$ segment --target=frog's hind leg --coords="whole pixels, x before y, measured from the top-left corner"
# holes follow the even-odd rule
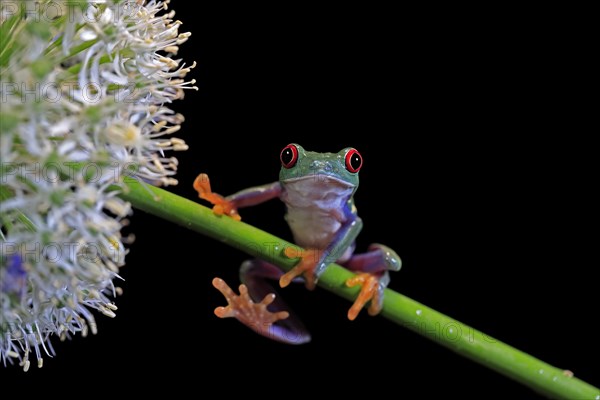
[[[246,261],[242,264],[240,271],[240,279],[242,283],[239,288],[240,292],[238,297],[220,277],[213,280],[213,284],[225,297],[228,303],[227,307],[218,307],[214,313],[221,318],[234,317],[256,332],[271,339],[290,344],[302,344],[310,341],[310,335],[302,323],[288,308],[284,301],[275,292],[272,286],[268,283],[267,279],[277,280],[284,274],[279,268],[262,260],[255,259]]]
[[[379,244],[371,244],[366,253],[355,255],[341,265],[353,271],[357,272],[357,275],[347,280],[346,284],[351,287],[361,285],[361,290],[353,305],[348,312],[348,319],[354,320],[366,303],[370,301],[368,311],[370,315],[376,315],[381,311],[384,291],[390,281],[389,271],[398,271],[401,267],[401,259],[394,251],[386,246]]]

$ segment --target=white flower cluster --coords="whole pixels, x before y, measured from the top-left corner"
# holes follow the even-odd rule
[[[119,233],[131,211],[130,204],[119,198],[127,176],[156,185],[174,185],[177,159],[165,156],[166,151],[187,150],[186,142],[171,135],[180,129],[183,118],[164,105],[183,98],[183,89],[193,88],[194,81],[185,81],[184,77],[194,65],[187,67],[172,57],[191,34],[178,32],[180,21],[173,21],[174,11],[166,12],[168,1],[108,0],[94,2],[85,0],[41,1],[3,0],[0,6],[0,228],[0,362],[5,365],[17,362],[27,371],[34,356],[41,368],[44,354],[55,355],[50,340],[53,334],[63,339],[79,332],[83,335],[97,332],[92,309],[113,317],[116,307],[111,299],[121,290],[112,283],[124,261],[126,239]]]

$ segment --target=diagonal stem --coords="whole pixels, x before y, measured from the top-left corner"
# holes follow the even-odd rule
[[[548,397],[571,399],[575,398],[600,400],[600,389],[574,377],[569,377],[563,370],[550,365],[534,357],[390,289],[386,289],[382,312],[382,316],[427,338],[461,355],[517,381]],[[255,257],[263,259],[279,266],[286,271],[294,267],[295,261],[288,258],[283,254],[284,248],[295,245],[245,223],[226,217],[213,215],[212,210],[197,203],[161,189],[141,184],[137,180],[127,179],[128,190],[121,196],[132,203],[134,207],[226,243]],[[318,285],[342,297],[353,301],[359,292],[358,287],[350,288],[345,285],[346,280],[355,274],[333,263],[327,269],[320,278]]]

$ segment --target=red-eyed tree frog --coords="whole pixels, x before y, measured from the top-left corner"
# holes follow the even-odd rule
[[[313,290],[320,275],[328,265],[335,262],[357,273],[345,283],[350,287],[360,285],[362,289],[348,312],[348,318],[353,321],[367,302],[369,315],[377,315],[382,307],[384,289],[390,280],[388,271],[398,271],[401,267],[401,260],[393,250],[380,244],[371,244],[366,253],[354,254],[356,237],[363,226],[352,198],[359,185],[359,171],[364,163],[361,154],[354,148],[346,148],[336,153],[322,153],[307,151],[297,144],[288,144],[280,153],[281,168],[278,181],[266,185],[249,188],[227,197],[212,192],[207,174],[199,174],[193,185],[201,198],[212,202],[214,213],[241,220],[237,209],[258,204],[277,197],[286,204],[286,220],[291,230],[295,243],[306,250],[299,253],[290,247],[285,249],[285,256],[292,258],[299,258],[299,262],[289,271],[285,273],[276,266],[259,259],[246,261],[242,265],[240,275],[242,283],[239,297],[221,278],[215,278],[212,283],[226,298],[228,306],[215,308],[215,314],[221,318],[234,317],[258,333],[273,339],[292,344],[304,343],[310,340],[310,336],[298,318],[289,318],[289,312],[284,310],[285,304],[275,295],[265,279],[278,279],[282,288],[297,280],[303,279],[307,288]]]

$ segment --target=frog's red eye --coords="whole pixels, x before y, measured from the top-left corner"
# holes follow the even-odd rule
[[[298,151],[297,147],[293,144],[289,144],[281,151],[280,155],[280,159],[283,167],[288,169],[294,166],[298,159]]]
[[[346,153],[345,160],[346,168],[349,172],[354,173],[358,172],[362,166],[363,161],[362,157],[359,152],[355,149],[351,149]]]

